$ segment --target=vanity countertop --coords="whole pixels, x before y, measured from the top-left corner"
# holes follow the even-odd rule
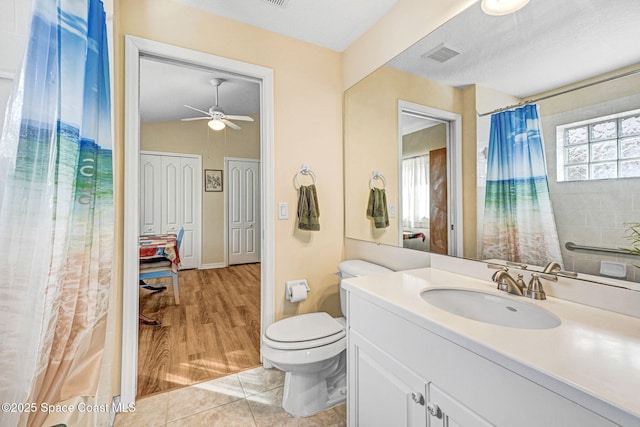
[[[432,268],[418,269],[343,280],[344,288],[390,311],[526,378],[622,425],[640,425],[640,319],[551,297],[542,301],[510,295],[496,290],[494,283]],[[431,305],[421,298],[421,292],[431,288],[453,288],[482,291],[542,306],[560,318],[562,324],[552,329],[519,329],[480,322],[455,315]]]

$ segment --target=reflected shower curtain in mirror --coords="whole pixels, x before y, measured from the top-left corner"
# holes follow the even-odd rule
[[[488,157],[482,253],[482,259],[499,259],[535,265],[545,265],[551,261],[561,262],[561,254],[548,185],[542,137],[540,130],[538,108],[536,104],[526,106],[492,115]]]
[[[16,80],[0,142],[0,258],[2,264],[0,280],[0,373],[0,402],[35,403],[35,411],[0,412],[0,426],[41,425],[48,414],[41,410],[41,403],[52,404],[80,396],[95,396],[104,346],[113,254],[113,192],[110,90],[105,15],[102,2],[98,0],[34,0],[29,41],[22,68]]]
[[[403,228],[412,228],[429,229],[429,224],[430,205],[429,196],[429,155],[419,156],[408,158],[402,160],[402,178]]]

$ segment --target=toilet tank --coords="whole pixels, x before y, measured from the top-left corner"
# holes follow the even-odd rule
[[[387,268],[367,261],[356,259],[351,260],[346,260],[338,264],[338,271],[340,278],[340,304],[342,313],[346,316],[346,293],[342,286],[342,279],[353,277],[358,277],[376,274],[392,272],[393,270]]]

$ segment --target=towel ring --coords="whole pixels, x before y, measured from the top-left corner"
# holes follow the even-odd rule
[[[294,178],[295,184],[296,189],[299,189],[301,186],[298,179],[300,174],[306,175],[310,175],[312,178],[314,186],[315,185],[317,181],[317,179],[316,175],[307,165],[303,165],[299,171],[296,174]]]
[[[369,185],[370,189],[374,189],[374,185],[373,181],[376,180],[381,180],[383,184],[383,189],[386,189],[386,178],[382,174],[377,171],[373,171],[371,177],[369,181]]]

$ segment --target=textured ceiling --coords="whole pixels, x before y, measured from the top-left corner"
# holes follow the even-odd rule
[[[178,2],[257,27],[339,51],[343,51],[348,47],[396,4],[398,0],[324,0],[320,1],[302,0],[269,1],[262,0],[173,0]],[[285,7],[276,6],[272,3],[285,3]]]
[[[476,3],[388,63],[393,67],[456,87],[464,87],[474,83],[519,97],[526,97],[640,62],[640,0],[531,0],[521,11],[505,16],[491,16],[484,14]],[[461,53],[443,64],[422,56],[442,44]]]

